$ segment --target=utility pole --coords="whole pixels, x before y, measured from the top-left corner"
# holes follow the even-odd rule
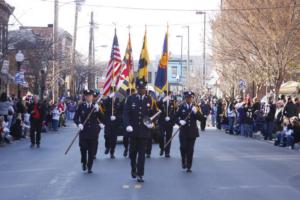
[[[75,16],[74,31],[73,37],[72,52],[71,72],[70,75],[70,94],[73,98],[75,96],[76,90],[75,88],[76,86],[75,67],[76,61],[76,44],[77,38],[78,20],[78,14],[80,9],[81,3],[84,1],[80,0],[76,0]]]
[[[59,5],[59,1],[57,0],[56,0],[54,2],[54,17],[53,34],[53,51],[52,74],[52,98],[53,102],[57,100],[56,89],[57,81],[55,80],[56,74],[56,64],[57,54],[58,30]]]
[[[95,66],[95,57],[94,34],[94,28],[95,26],[93,16],[93,12],[91,12],[90,32],[89,50],[88,65],[89,65],[88,82],[88,88],[90,89],[94,89],[95,87],[95,75],[92,71],[94,66]]]
[[[205,16],[204,17],[204,21],[203,24],[204,22],[203,33],[204,31],[203,40],[203,69],[202,71],[203,85],[205,88],[206,82],[206,72],[207,74],[206,65],[206,12],[201,11],[197,11],[196,14],[201,15]]]
[[[189,63],[190,59],[190,27],[189,26],[185,26],[183,27],[187,28],[187,36],[188,42],[187,57],[187,74],[191,72],[190,67],[190,61]]]
[[[207,74],[206,65],[206,12],[204,12],[204,28],[203,43],[203,74],[204,88],[206,85],[206,78]]]

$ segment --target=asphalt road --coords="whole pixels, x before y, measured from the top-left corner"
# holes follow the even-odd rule
[[[48,133],[43,135],[41,149],[29,149],[29,140],[23,140],[12,145],[0,148],[0,200],[7,200],[128,200],[205,200],[225,200],[233,200],[237,199],[248,200],[271,200],[300,199],[300,152],[277,147],[262,141],[227,135],[214,129],[207,130],[196,142],[193,170],[191,174],[181,171],[178,138],[176,137],[172,147],[170,160],[159,156],[159,146],[154,145],[151,158],[146,161],[145,183],[139,184],[130,178],[130,170],[129,159],[123,158],[123,148],[121,144],[117,146],[116,159],[112,160],[104,154],[103,136],[101,140],[97,159],[94,164],[93,174],[82,173],[79,158],[79,149],[76,143],[68,155],[64,155],[65,149],[75,132],[75,127],[70,124],[67,128],[61,129],[60,133]]]

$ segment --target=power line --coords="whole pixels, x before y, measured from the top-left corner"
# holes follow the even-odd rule
[[[299,8],[300,6],[300,4],[283,6],[269,6],[259,7],[231,8],[215,9],[180,9],[160,8],[153,8],[139,7],[121,6],[109,5],[91,4],[85,3],[81,6],[91,7],[106,8],[116,9],[131,10],[150,11],[159,11],[178,12],[204,12],[218,12],[222,11],[223,12],[238,11],[242,11],[261,10],[275,10],[282,9],[295,8],[293,7]],[[73,1],[63,2],[60,3],[69,3],[76,2],[76,0]],[[53,2],[53,0],[45,0],[43,1]]]
[[[20,26],[24,26],[23,25],[17,17],[12,13],[12,15],[16,21]]]

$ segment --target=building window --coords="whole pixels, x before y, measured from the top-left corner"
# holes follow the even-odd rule
[[[176,78],[177,76],[177,66],[173,66],[171,67],[172,71],[171,72],[172,78]]]

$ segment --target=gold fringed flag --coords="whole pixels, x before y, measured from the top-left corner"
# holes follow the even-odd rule
[[[129,34],[129,38],[126,50],[125,55],[123,59],[123,64],[122,71],[119,77],[117,85],[118,92],[124,96],[124,97],[127,96],[127,92],[126,94],[127,89],[131,89],[135,86],[133,85],[134,79],[133,81],[134,77],[133,71],[134,66],[132,54],[132,50],[130,32]]]
[[[149,57],[147,45],[147,31],[145,31],[144,39],[139,61],[138,66],[138,77],[136,77],[140,80],[143,80],[148,81],[148,66],[150,62],[149,59]]]
[[[163,50],[162,55],[159,62],[158,69],[155,82],[155,89],[160,93],[162,93],[167,90],[168,86],[168,79],[167,75],[168,69],[168,61],[169,57],[168,52],[168,32],[167,30],[165,37],[163,46]]]

